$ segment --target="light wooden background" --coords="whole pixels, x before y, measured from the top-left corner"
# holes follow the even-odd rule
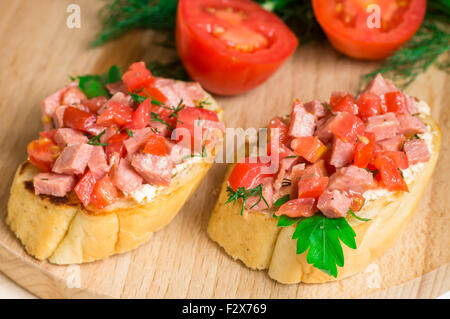
[[[364,272],[340,282],[320,285],[280,285],[271,280],[264,271],[252,271],[227,256],[206,234],[206,225],[225,171],[224,165],[215,165],[196,193],[171,224],[158,233],[146,244],[134,251],[99,262],[79,266],[63,267],[37,261],[27,256],[4,222],[9,189],[15,169],[26,157],[26,144],[36,137],[40,129],[40,100],[67,83],[69,75],[103,72],[113,63],[125,67],[135,60],[149,61],[167,55],[163,49],[149,45],[155,37],[150,31],[136,31],[119,40],[97,49],[87,47],[98,27],[96,12],[100,4],[96,1],[57,0],[15,0],[0,2],[0,161],[0,270],[35,294],[44,297],[94,297],[98,296],[163,298],[176,297],[299,298],[330,297],[435,297],[450,289],[450,251],[448,191],[450,187],[448,135],[450,131],[449,76],[435,69],[421,76],[407,91],[425,100],[433,107],[433,115],[438,121],[443,132],[443,142],[440,160],[433,178],[411,224],[398,243]],[[244,95],[228,98],[217,98],[226,112],[227,125],[231,127],[264,127],[271,115],[287,113],[294,98],[305,100],[316,98],[327,99],[333,90],[356,90],[359,75],[371,69],[375,64],[351,60],[336,53],[327,43],[303,47],[264,85]],[[66,25],[68,3],[78,3],[81,7],[81,29],[69,29]],[[77,277],[81,280],[81,289],[68,289],[68,282],[77,283]]]

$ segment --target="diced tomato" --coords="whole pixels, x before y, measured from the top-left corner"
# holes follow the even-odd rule
[[[127,124],[127,128],[132,129],[140,129],[145,127],[150,123],[152,107],[151,100],[149,99],[144,100],[133,113],[131,118],[131,122]]]
[[[102,209],[112,204],[117,200],[118,194],[116,189],[110,179],[108,175],[99,180],[95,185],[91,197],[91,201],[98,209]]]
[[[382,110],[382,102],[381,98],[377,95],[373,93],[367,92],[365,92],[360,95],[357,102],[358,108],[359,113],[357,114],[362,118],[367,118],[372,116],[381,114]]]
[[[393,92],[389,92],[385,94],[385,101],[387,109],[387,112],[402,113],[408,113],[408,106],[407,108],[408,103],[407,98],[404,94],[399,91],[395,91]]]
[[[315,206],[315,198],[300,198],[294,199],[289,201],[282,205],[279,209],[275,214],[278,216],[285,215],[292,218],[301,217],[309,217],[313,215],[318,210]]]
[[[128,123],[131,122],[132,118],[133,110],[129,107],[114,101],[109,103],[109,104],[105,111],[99,116],[97,120],[97,124],[104,126],[110,126],[114,125],[123,126]]]
[[[366,132],[364,136],[358,137],[358,141],[355,148],[354,157],[354,165],[362,168],[366,168],[371,161],[374,155],[375,145],[375,138],[374,134],[370,132]]]
[[[82,105],[86,106],[92,113],[97,113],[100,108],[107,103],[108,99],[107,97],[103,96],[100,96],[89,99],[86,99],[82,101]]]
[[[358,114],[358,108],[355,104],[355,102],[353,96],[348,93],[336,92],[334,93],[333,93],[330,99],[330,106],[333,112],[348,112],[354,114]]]
[[[49,130],[40,132],[39,134],[41,138],[47,138],[51,140],[51,141],[55,143],[54,138],[54,137],[56,133],[56,129],[51,129]]]
[[[263,172],[272,164],[268,163],[262,163],[259,159],[255,160],[255,158],[245,158],[244,162],[240,162],[235,165],[228,179],[228,182],[231,188],[236,191],[239,187],[243,187],[246,189],[250,189],[256,187],[261,179],[265,177],[269,177],[275,175],[273,174]]]
[[[42,136],[39,140],[35,140],[29,143],[27,149],[29,156],[28,160],[42,172],[50,172],[54,162],[59,155],[61,151],[60,147],[54,143],[51,139]]]
[[[346,112],[341,112],[332,121],[329,126],[330,131],[335,135],[345,142],[356,143],[357,141],[357,137],[363,135],[365,128],[364,124],[360,118],[350,113]]]
[[[391,158],[394,162],[397,167],[401,169],[407,169],[409,166],[409,162],[406,153],[401,151],[383,151],[382,154],[387,156]]]
[[[151,85],[155,81],[154,78],[150,72],[146,67],[144,62],[137,62],[135,63],[131,64],[127,72],[123,74],[122,79],[126,86],[128,90],[134,92],[142,90],[143,88]]]
[[[409,191],[406,183],[401,175],[400,171],[393,159],[388,156],[381,153],[376,156],[375,162],[375,166],[379,172],[379,177],[381,181],[386,188],[391,191]]]
[[[275,130],[272,129],[279,129],[279,130],[277,135],[279,139],[279,143],[287,145],[290,140],[290,138],[288,135],[288,131],[289,129],[287,124],[278,117],[274,117],[269,123],[268,128],[267,126],[268,132],[268,136],[269,142],[275,134]]]
[[[166,156],[167,155],[166,142],[164,137],[158,134],[153,134],[151,135],[150,135],[144,147],[142,152],[154,155],[162,156]]]
[[[64,126],[86,132],[91,132],[91,128],[94,127],[97,119],[95,115],[91,113],[84,111],[74,107],[69,106],[65,109],[63,118]]]
[[[159,102],[164,103],[168,102],[167,101],[167,98],[158,88],[150,86],[147,86],[141,91],[139,95],[147,97],[151,97]]]
[[[350,192],[346,195],[352,200],[350,208],[353,212],[357,212],[360,211],[363,206],[365,202],[365,199],[362,194],[353,192]]]
[[[286,146],[284,144],[280,144],[280,143],[276,141],[274,142],[269,142],[267,145],[267,154],[270,155],[274,154],[275,156],[275,152],[278,152],[278,159],[280,160],[286,157],[291,156],[295,156],[295,153]]]
[[[125,140],[129,138],[128,134],[125,132],[121,132],[123,133],[116,134],[112,136],[107,140],[107,144],[108,144],[105,148],[105,152],[109,159],[112,154],[117,153],[122,157],[126,154],[126,149],[123,143]]]
[[[96,180],[93,174],[89,169],[82,177],[78,182],[74,189],[75,192],[78,197],[85,207],[90,203],[91,197],[93,191],[96,184]]]
[[[305,177],[300,179],[298,183],[298,198],[318,198],[326,189],[328,185],[328,177]]]
[[[297,155],[301,156],[311,163],[315,162],[326,153],[327,148],[320,140],[317,136],[308,136],[306,137],[301,137],[293,139],[291,143],[291,147]]]
[[[203,140],[205,137],[203,133],[205,128],[212,127],[210,124],[212,122],[219,122],[217,114],[213,111],[195,107],[185,107],[177,113],[177,117],[176,132],[176,136],[178,143],[186,143],[185,146],[187,147],[190,141],[190,146],[193,151],[201,151],[203,144]],[[191,141],[184,140],[183,132],[185,129],[190,133]]]

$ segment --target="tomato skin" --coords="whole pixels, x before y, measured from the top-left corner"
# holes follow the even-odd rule
[[[115,187],[111,181],[108,175],[106,175],[95,184],[91,197],[91,201],[96,208],[102,209],[114,203],[117,199],[118,195],[117,191]]]
[[[110,137],[107,142],[108,145],[105,148],[105,153],[109,159],[111,155],[115,153],[118,153],[120,157],[124,157],[126,153],[126,150],[123,142],[130,137],[128,135],[126,132],[121,132],[123,133],[116,134]]]
[[[158,88],[150,86],[147,86],[143,88],[139,95],[146,97],[154,97],[152,98],[162,103],[166,103],[167,102],[167,98]]]
[[[222,126],[219,120],[216,112],[195,107],[185,107],[178,112],[175,132],[178,143],[183,143],[187,148],[189,142],[192,151],[200,152],[202,150],[203,140],[207,134],[202,134],[206,128],[215,128],[215,126],[222,128]],[[187,130],[189,132],[191,139],[190,141],[184,141],[183,130]],[[219,126],[212,123],[220,124]]]
[[[359,114],[358,115],[362,118],[367,118],[372,116],[381,114],[382,112],[382,102],[381,98],[377,95],[373,93],[367,92],[365,92],[360,95],[357,102]]]
[[[64,112],[63,120],[64,126],[75,129],[85,132],[91,132],[91,128],[94,127],[97,119],[95,115],[91,113],[69,106]]]
[[[298,42],[292,31],[275,15],[265,10],[253,1],[247,0],[180,0],[178,5],[176,31],[176,39],[177,49],[185,68],[191,77],[209,91],[221,95],[231,95],[243,93],[257,86],[267,80],[296,49]],[[243,12],[249,17],[242,23],[247,27],[260,33],[269,39],[270,47],[250,53],[242,52],[227,47],[226,42],[215,37],[207,31],[206,26],[212,23],[228,24],[222,20],[208,16],[204,11],[206,6],[215,7],[229,7]]]
[[[409,191],[406,183],[402,177],[399,168],[396,164],[393,159],[388,156],[384,154],[378,154],[375,160],[375,166],[378,170],[379,179],[388,190],[393,191]]]
[[[126,86],[129,91],[134,92],[142,90],[144,87],[149,86],[154,82],[154,78],[150,72],[146,67],[144,62],[138,62],[131,64],[127,72],[123,74],[122,79]]]
[[[397,167],[401,169],[407,169],[409,166],[409,162],[406,153],[401,151],[384,151],[380,154],[382,154],[391,158],[394,162]]]
[[[279,209],[275,214],[277,216],[285,215],[292,218],[301,217],[309,217],[313,215],[318,210],[315,206],[315,198],[300,198],[294,199],[289,201],[282,205]]]
[[[82,177],[78,182],[74,189],[75,192],[78,197],[84,206],[85,207],[90,203],[91,197],[93,191],[96,184],[96,180],[94,176],[90,170],[88,170]]]
[[[360,118],[350,113],[346,112],[340,112],[336,117],[330,125],[331,132],[345,142],[356,143],[357,137],[364,134],[365,128],[364,124]]]
[[[265,177],[273,176],[273,174],[263,174],[263,170],[269,167],[271,163],[262,163],[258,158],[255,163],[255,158],[247,158],[242,162],[236,163],[228,179],[228,182],[231,188],[235,191],[240,187],[244,187],[246,189],[250,189],[257,186],[258,181]]]
[[[114,125],[123,126],[128,123],[131,122],[132,118],[133,111],[131,108],[114,101],[109,103],[108,107],[104,111],[97,119],[97,124],[108,127]]]
[[[165,156],[167,155],[166,142],[164,137],[160,135],[156,134],[151,134],[153,135],[150,135],[142,151],[144,153],[153,154],[151,155]]]
[[[354,157],[354,165],[362,168],[366,168],[368,164],[372,161],[374,155],[375,147],[375,135],[370,132],[365,132],[365,138],[359,138],[355,148]]]
[[[54,162],[61,152],[61,148],[57,145],[50,139],[46,137],[42,137],[38,140],[35,140],[29,143],[27,147],[27,151],[29,155],[28,160],[36,167],[42,172],[50,172]]]
[[[326,153],[327,148],[320,140],[317,136],[308,136],[306,137],[300,137],[293,139],[291,143],[291,147],[297,155],[301,156],[311,163],[315,162]]]
[[[388,56],[413,36],[421,24],[425,14],[426,4],[426,0],[411,0],[409,7],[402,17],[403,19],[398,26],[387,32],[383,32],[378,28],[369,28],[367,21],[366,15],[370,15],[360,3],[364,2],[352,0],[348,1],[351,5],[359,7],[356,18],[357,24],[353,27],[346,26],[336,18],[336,5],[330,4],[329,0],[313,0],[312,2],[315,15],[318,21],[334,48],[346,55],[352,58],[373,60],[382,59]],[[375,1],[374,4],[381,4],[381,14],[383,14],[385,7],[390,5],[392,1]],[[400,15],[394,14],[396,18]]]
[[[387,112],[402,113],[409,113],[408,110],[407,103],[408,105],[407,98],[404,94],[399,91],[395,91],[393,92],[389,92],[385,94],[385,101],[387,109]]]
[[[348,112],[354,114],[358,114],[358,108],[355,104],[355,103],[354,99],[352,95],[348,93],[344,93],[336,92],[337,93],[333,93],[330,99],[330,106],[333,112]]]
[[[140,129],[145,127],[149,124],[151,117],[152,104],[150,99],[146,99],[146,100],[142,102],[132,114],[131,119],[131,120],[126,126],[127,128],[132,129]]]
[[[298,198],[318,198],[326,189],[328,185],[329,177],[303,177],[298,183]]]

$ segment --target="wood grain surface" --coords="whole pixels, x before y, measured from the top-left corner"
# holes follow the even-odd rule
[[[0,157],[0,270],[34,294],[43,297],[206,298],[323,298],[364,297],[425,298],[436,297],[450,289],[450,234],[449,195],[450,185],[448,136],[450,132],[449,76],[435,69],[431,69],[408,88],[407,92],[427,101],[432,107],[432,115],[439,121],[443,134],[442,151],[434,176],[412,221],[400,240],[383,256],[361,273],[339,282],[316,285],[282,285],[271,280],[265,272],[249,270],[226,255],[206,234],[206,225],[225,171],[224,164],[216,164],[195,194],[171,224],[153,236],[148,243],[133,251],[98,262],[77,266],[55,266],[29,257],[5,224],[6,205],[14,172],[18,164],[26,158],[26,144],[37,136],[40,129],[40,103],[42,99],[67,83],[69,75],[103,72],[113,63],[125,67],[135,60],[149,61],[171,56],[165,49],[149,44],[159,37],[148,31],[134,31],[117,41],[96,49],[88,48],[98,27],[96,12],[100,5],[98,1],[52,0],[16,0],[0,2],[0,143],[2,151]],[[297,97],[305,101],[315,98],[326,100],[332,91],[339,90],[355,91],[361,74],[373,68],[376,64],[351,60],[336,53],[327,43],[302,46],[289,61],[268,81],[258,88],[244,95],[217,99],[226,112],[228,127],[263,127],[274,114],[283,115],[289,111],[293,99]],[[68,3],[80,4],[81,10],[81,29],[69,29],[66,25]]]

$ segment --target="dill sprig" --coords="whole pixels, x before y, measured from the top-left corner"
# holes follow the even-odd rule
[[[269,206],[267,202],[262,193],[263,187],[262,189],[262,184],[259,184],[259,185],[251,189],[246,189],[243,187],[239,187],[235,192],[231,187],[227,186],[228,200],[224,203],[226,204],[231,202],[235,204],[239,198],[243,198],[243,202],[241,210],[241,215],[243,215],[244,209],[248,198],[252,196],[258,196],[258,200],[250,208],[254,207],[263,200],[267,207],[269,208]]]
[[[175,26],[176,12],[178,0],[105,0],[105,4],[99,12],[99,17],[102,27],[101,31],[97,35],[92,44],[96,46],[103,44],[111,40],[119,37],[133,29],[140,28],[171,31]]]

